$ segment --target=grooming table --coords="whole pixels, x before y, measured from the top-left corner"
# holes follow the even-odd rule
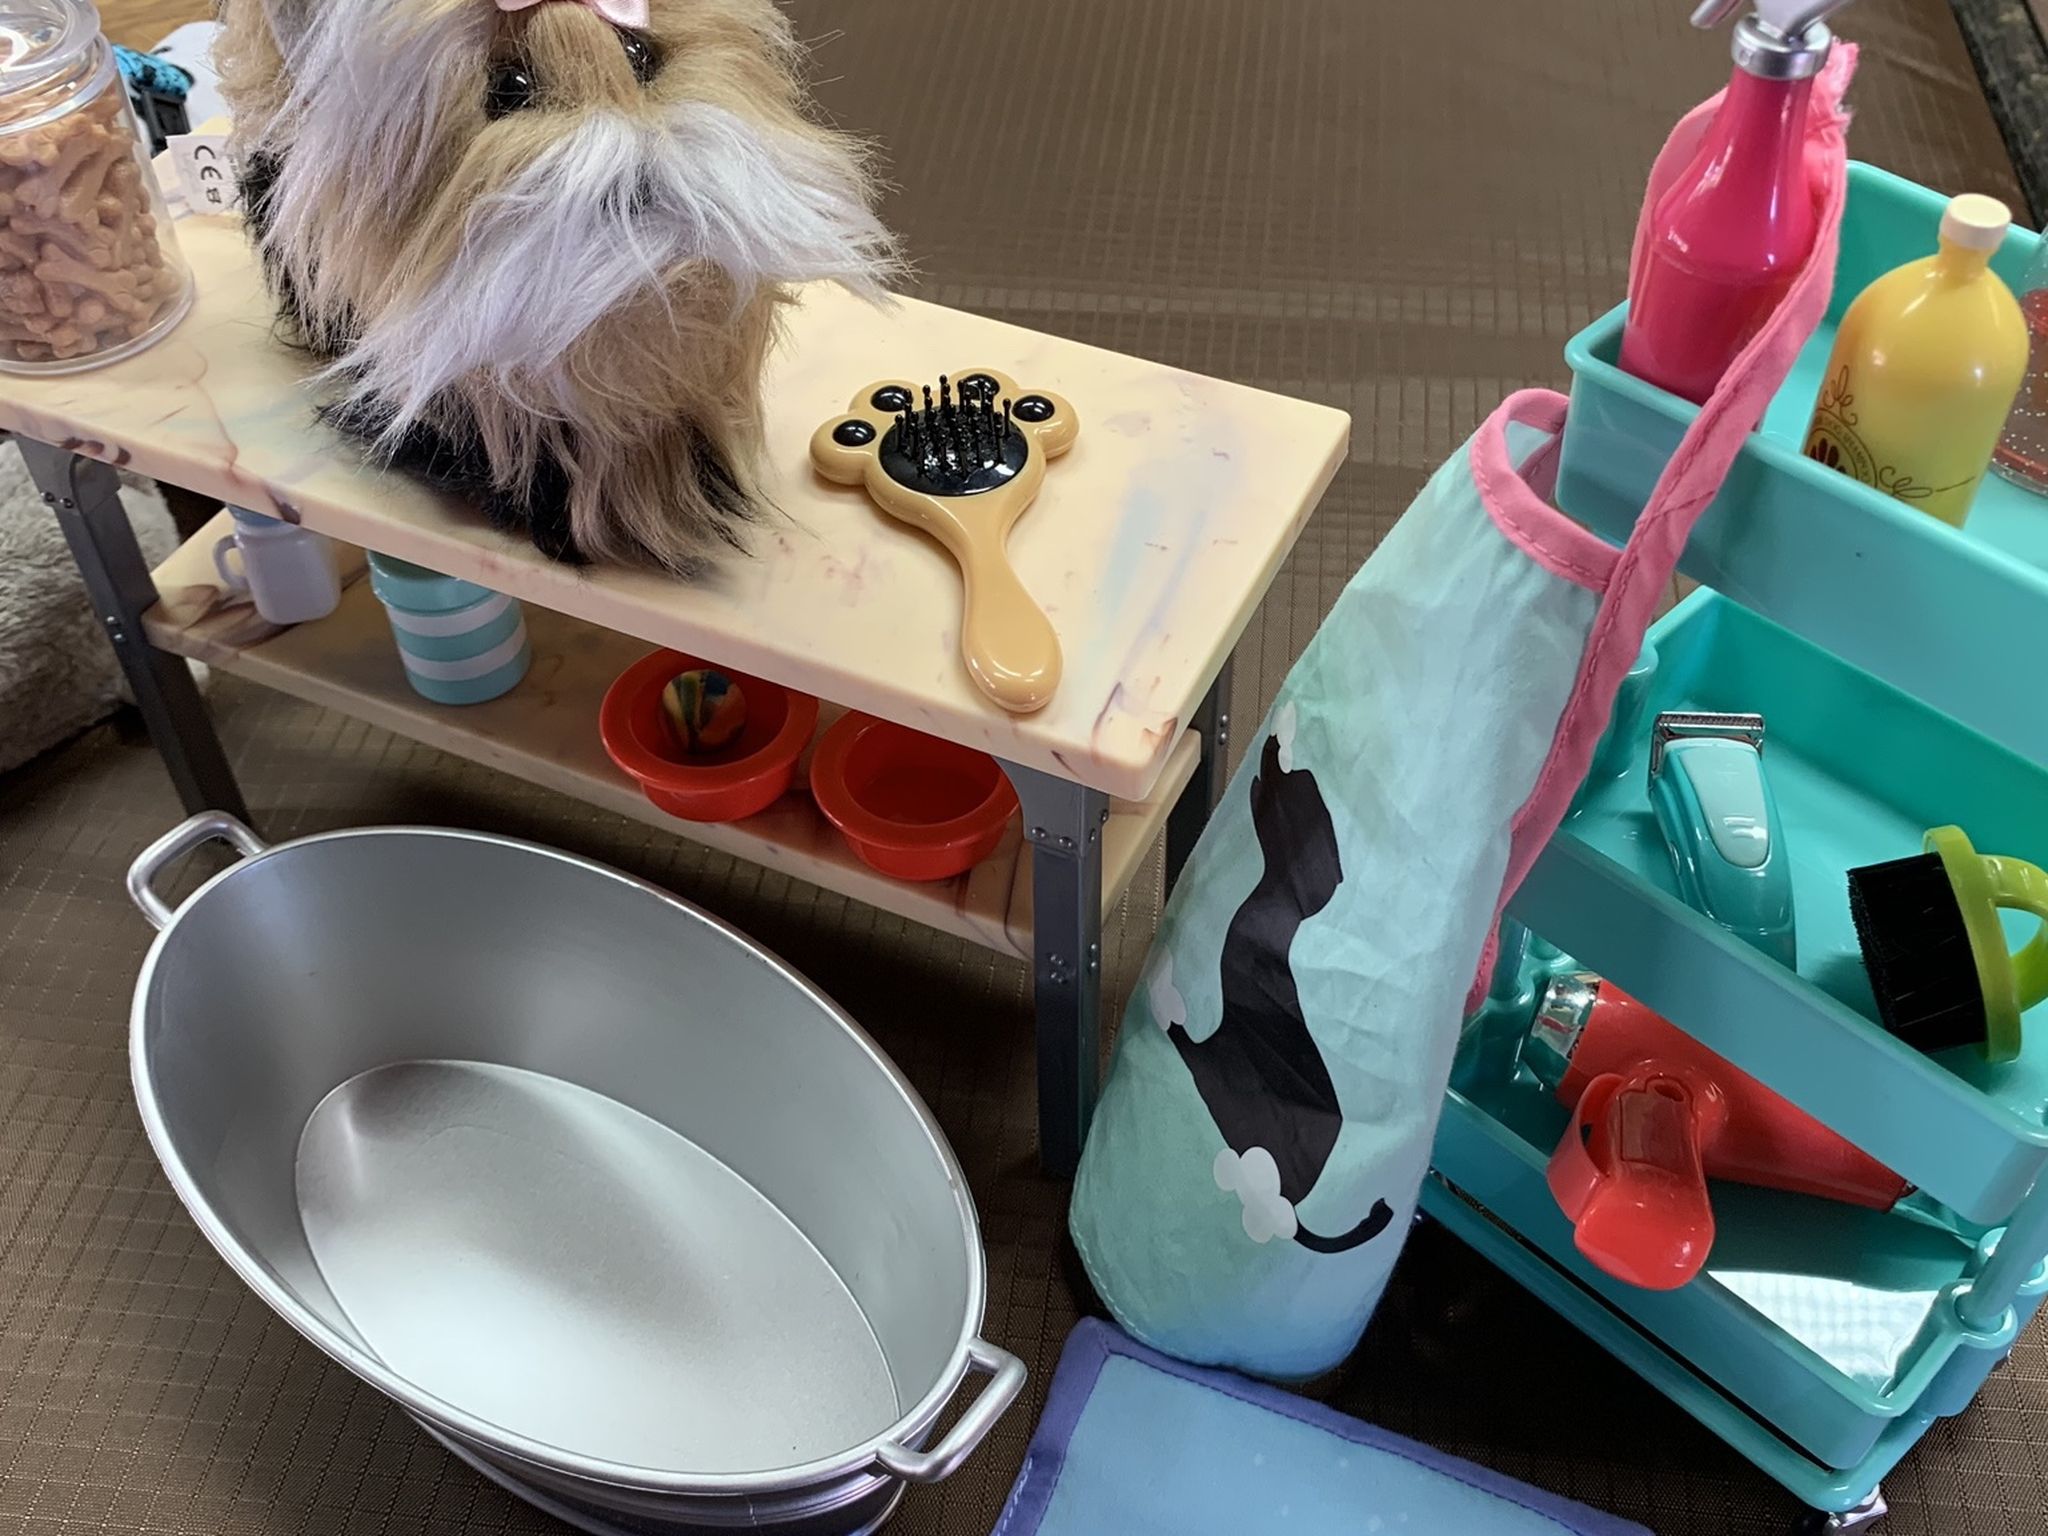
[[[691,585],[641,570],[561,567],[420,483],[366,467],[358,449],[315,423],[305,360],[274,339],[271,307],[238,220],[191,215],[178,228],[200,290],[193,314],[159,346],[110,368],[52,379],[0,378],[0,426],[13,432],[60,522],[185,806],[248,812],[183,658],[206,663],[1031,962],[1036,992],[1042,1158],[1053,1172],[1072,1172],[1097,1083],[1101,914],[1124,893],[1163,827],[1168,881],[1178,873],[1222,787],[1230,652],[1348,449],[1346,414],[907,299],[876,308],[832,287],[804,291],[768,372],[766,494],[779,513],[709,580]],[[601,692],[648,644],[672,647],[996,755],[1018,788],[1023,827],[970,873],[936,885],[896,883],[859,863],[799,788],[761,816],[728,824],[684,823],[654,808],[604,754],[596,727]],[[851,490],[817,478],[806,454],[812,432],[875,376],[934,377],[993,365],[1074,402],[1082,432],[1010,539],[1012,561],[1060,635],[1066,675],[1051,704],[1032,716],[1007,715],[976,691],[960,659],[961,582],[949,555]],[[511,594],[527,603],[534,665],[518,689],[484,706],[438,707],[412,693],[368,583],[353,581],[330,618],[280,632],[218,583],[211,557],[225,513],[152,574],[118,505],[118,466]]]

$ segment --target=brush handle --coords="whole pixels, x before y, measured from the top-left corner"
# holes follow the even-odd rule
[[[1015,714],[1035,711],[1049,702],[1061,678],[1062,658],[1058,637],[1049,621],[1023,585],[997,539],[951,540],[962,573],[965,595],[961,642],[963,658],[975,683],[993,701]]]
[[[1914,1027],[1931,1038],[1922,1050],[1979,1039],[1985,1058],[1996,1065],[2019,1059],[2023,1048],[2023,1013],[2048,996],[2048,873],[2022,860],[1978,853],[1962,827],[1950,825],[1928,829],[1923,844],[1926,853],[1936,857],[1948,891],[1925,894],[1893,915],[1901,925],[1917,917],[1925,903],[1947,898],[1940,910],[1927,906],[1944,928],[1959,921],[1975,972],[1974,986],[1966,973],[1950,973],[1938,981],[1918,976],[1906,992],[1917,1011]],[[2029,913],[2042,920],[2043,927],[2017,951],[2010,952],[2000,909]],[[1934,1013],[1967,1027],[1981,1010],[1981,1031],[1935,1040],[1926,1023],[1930,998]],[[1896,978],[1887,996],[1896,996]]]
[[[2000,908],[2028,913],[2042,920],[2042,925],[2029,942],[2011,956],[2019,1009],[2023,1012],[2048,999],[2048,872],[2027,861],[1993,855],[1982,858],[1992,889],[1992,898]]]

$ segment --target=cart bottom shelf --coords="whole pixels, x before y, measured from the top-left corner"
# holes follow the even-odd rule
[[[1434,1172],[1423,1183],[1421,1209],[1666,1396],[1808,1507],[1832,1513],[1852,1512],[1866,1503],[1884,1478],[1915,1445],[1939,1415],[1933,1412],[1910,1414],[1889,1422],[1863,1457],[1849,1468],[1829,1467],[1808,1457],[1765,1421],[1661,1344],[1657,1338],[1612,1306],[1540,1250],[1518,1239],[1497,1217]]]
[[[1572,1123],[1571,1113],[1518,1059],[1538,997],[1552,976],[1577,964],[1547,948],[1519,971],[1515,996],[1494,995],[1465,1029],[1435,1141],[1423,1206],[1812,1507],[1853,1510],[1934,1419],[1961,1411],[2039,1308],[2048,1286],[2048,1265],[2036,1265],[1993,1333],[1967,1327],[1957,1303],[1981,1272],[2003,1232],[1970,1225],[1923,1195],[1911,1194],[1890,1210],[1872,1210],[1810,1196],[1713,1181],[1714,1234],[1707,1264],[1691,1282],[1672,1290],[1646,1290],[1610,1276],[1583,1255],[1545,1177],[1551,1156]]]

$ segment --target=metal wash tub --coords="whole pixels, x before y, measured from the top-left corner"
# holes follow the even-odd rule
[[[910,1482],[938,1481],[957,1469],[1023,1387],[1023,1363],[978,1338],[985,1300],[984,1252],[962,1174],[931,1117],[891,1063],[828,998],[736,932],[654,887],[565,853],[493,836],[420,827],[347,830],[267,847],[232,817],[203,813],[149,847],[130,870],[129,891],[160,931],[138,980],[130,1029],[134,1092],[152,1143],[177,1193],[219,1253],[293,1328],[398,1403],[461,1457],[521,1495],[592,1532],[763,1529],[806,1535],[874,1530]],[[172,911],[153,887],[164,866],[213,837],[245,854]],[[925,1447],[941,1411],[973,1370],[994,1376],[936,1445]]]

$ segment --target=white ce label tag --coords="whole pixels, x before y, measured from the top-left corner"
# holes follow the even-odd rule
[[[241,199],[239,180],[228,154],[228,140],[225,134],[196,133],[169,137],[166,150],[174,162],[189,208],[198,213],[230,213],[240,211]]]

